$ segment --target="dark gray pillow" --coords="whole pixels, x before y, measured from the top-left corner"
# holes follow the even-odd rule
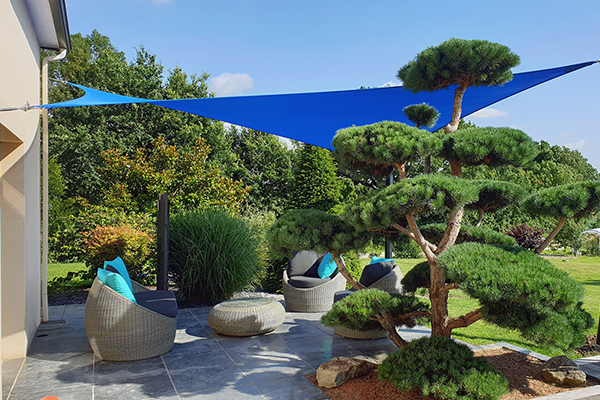
[[[135,297],[138,304],[157,313],[173,318],[177,317],[178,307],[174,294],[168,291],[156,290],[158,291],[145,291],[133,294]]]
[[[365,267],[361,275],[359,282],[366,287],[368,287],[386,275],[391,272],[394,267],[394,260],[370,264]]]
[[[305,276],[294,276],[289,279],[289,284],[297,288],[310,288],[318,286],[323,284],[331,280],[331,278],[327,278],[323,279],[319,277]]]
[[[288,277],[304,275],[308,270],[312,268],[315,262],[319,259],[319,255],[315,252],[311,251],[300,251],[289,261],[287,269]],[[315,269],[315,277],[316,275],[316,271]]]

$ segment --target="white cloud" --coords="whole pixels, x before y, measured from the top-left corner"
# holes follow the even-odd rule
[[[251,77],[245,73],[237,73],[233,74],[229,73],[222,73],[222,74],[209,80],[209,84],[210,90],[218,96],[224,96],[241,95],[244,90],[253,88],[254,83]]]
[[[583,149],[586,145],[585,141],[583,138],[575,143],[569,143],[565,145],[567,147],[573,150],[579,150]]]
[[[478,119],[495,118],[509,115],[509,113],[505,111],[502,111],[492,108],[487,107],[472,114],[467,117],[469,119]]]
[[[389,81],[387,82],[386,82],[382,85],[379,87],[390,87],[401,86],[401,84],[397,82],[393,81]]]

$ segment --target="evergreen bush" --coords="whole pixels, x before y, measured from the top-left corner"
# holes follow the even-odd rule
[[[469,399],[496,400],[508,392],[508,383],[505,377],[489,365],[485,359],[473,357],[473,352],[465,345],[456,342],[450,338],[433,336],[414,340],[395,353],[390,354],[379,367],[379,379],[391,381],[400,391],[407,391],[420,387],[425,396],[432,395],[437,398],[454,400]]]
[[[251,287],[258,284],[265,268],[260,263],[257,248],[258,244],[249,227],[239,218],[232,216],[227,211],[219,210],[201,210],[184,212],[173,216],[170,221],[169,249],[170,255],[170,267],[180,291],[189,302],[217,302],[231,297],[234,293]]]

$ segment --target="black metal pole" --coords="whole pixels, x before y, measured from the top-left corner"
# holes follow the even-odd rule
[[[385,240],[385,258],[393,258],[393,245],[391,241],[387,238]],[[394,182],[393,175],[393,171],[386,179],[386,186],[391,186]]]
[[[161,194],[159,196],[157,212],[157,290],[168,290],[168,277],[169,255],[168,246],[169,248],[169,203],[167,194]]]

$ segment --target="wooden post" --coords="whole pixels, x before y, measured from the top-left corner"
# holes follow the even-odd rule
[[[393,244],[386,236],[385,241],[385,258],[389,259],[393,258]],[[386,186],[390,186],[394,183],[393,172],[386,178]]]
[[[159,195],[157,214],[157,290],[168,290],[169,245],[169,203],[167,193]]]

